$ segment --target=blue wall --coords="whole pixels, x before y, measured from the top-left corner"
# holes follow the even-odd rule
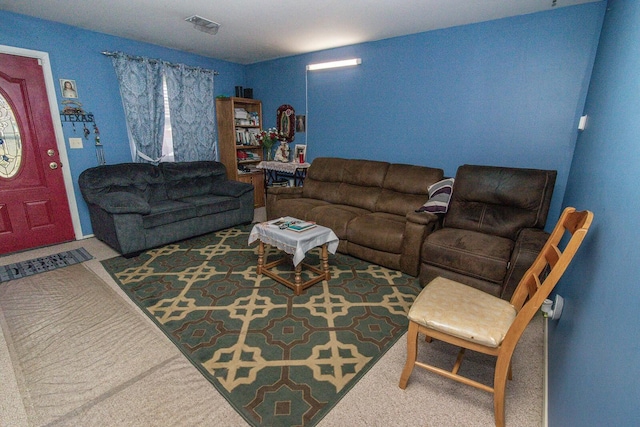
[[[447,175],[454,176],[459,165],[468,163],[554,169],[559,172],[550,214],[551,222],[559,216],[577,134],[577,124],[583,108],[605,8],[605,1],[539,13],[435,31],[286,58],[247,66],[247,81],[264,104],[265,123],[274,125],[277,106],[290,103],[300,115],[305,112],[305,66],[310,63],[354,57],[362,58],[362,65],[353,68],[308,72],[308,102],[307,133],[297,135],[295,143],[308,139],[307,157],[328,156],[353,157],[442,167]]]
[[[265,125],[274,126],[276,108],[283,103],[292,104],[300,114],[305,112],[305,76],[308,80],[308,133],[297,135],[295,143],[308,142],[308,158],[326,155],[375,159],[442,167],[447,175],[454,175],[459,164],[472,163],[555,169],[559,175],[549,217],[558,217],[573,152],[578,119],[581,115],[603,14],[604,3],[600,2],[541,13],[424,33],[243,66],[6,12],[0,11],[0,44],[49,52],[54,78],[76,79],[81,101],[87,111],[93,112],[100,130],[108,164],[130,161],[128,140],[117,82],[109,59],[99,53],[104,50],[114,50],[219,70],[215,94],[233,94],[235,84],[254,88],[254,96],[264,102]],[[92,141],[85,141],[85,149],[68,151],[72,176],[75,183],[81,171],[96,164]],[[362,57],[363,65],[349,69],[304,73],[308,63],[353,56]],[[85,204],[76,188],[82,229],[86,235],[92,232]],[[79,128],[73,134],[70,124],[65,124],[65,139],[81,135]]]
[[[94,32],[8,12],[0,11],[0,45],[48,52],[55,84],[62,78],[72,79],[76,81],[80,101],[87,112],[93,113],[100,132],[107,163],[111,164],[131,161],[130,149],[118,84],[110,58],[102,55],[102,51],[121,51],[133,55],[162,59],[167,61],[218,70],[220,74],[215,81],[215,94],[233,95],[234,85],[244,85],[244,66],[156,46]],[[82,125],[76,125],[76,133],[70,123],[63,125],[71,175],[74,182],[83,235],[91,234],[92,230],[86,206],[77,187],[77,178],[82,171],[97,164],[93,136],[83,141],[84,149],[70,149],[68,142],[69,137],[82,137]],[[59,106],[62,96],[58,89],[57,94]]]
[[[589,117],[587,127],[578,140],[564,204],[594,211],[594,222],[591,231],[557,292],[565,298],[565,307],[561,319],[550,326],[550,404],[549,426],[631,426],[640,423],[640,322],[639,307],[640,247],[639,243],[640,179],[640,70],[640,2],[633,0],[615,0],[609,2],[585,110]]]

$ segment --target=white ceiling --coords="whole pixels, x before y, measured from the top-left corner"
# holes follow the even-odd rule
[[[0,0],[0,9],[11,11],[96,31],[242,64],[248,64],[276,58],[472,23],[531,13],[600,0],[314,0],[260,0]],[[184,19],[194,14],[221,24],[218,35],[210,35],[196,30]],[[100,45],[99,49],[110,49]]]

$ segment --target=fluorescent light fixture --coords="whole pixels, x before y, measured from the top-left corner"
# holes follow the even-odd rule
[[[194,15],[184,19],[184,20],[193,24],[195,29],[213,35],[217,34],[220,24],[217,23],[197,15]]]
[[[322,63],[312,64],[307,65],[306,68],[307,71],[311,71],[318,70],[336,68],[344,67],[353,66],[361,64],[361,58],[354,58],[352,59],[342,60]]]

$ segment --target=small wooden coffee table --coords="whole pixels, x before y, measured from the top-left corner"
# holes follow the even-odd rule
[[[259,244],[257,273],[265,275],[294,290],[295,295],[300,295],[303,290],[321,281],[330,279],[330,274],[328,260],[328,252],[335,254],[340,240],[331,229],[323,226],[317,225],[303,231],[294,231],[287,228],[283,229],[273,223],[280,222],[290,222],[301,221],[291,217],[285,217],[279,219],[256,224],[251,231],[248,243],[250,244],[258,240]],[[283,263],[289,259],[291,254],[295,269],[295,278],[293,282],[275,272],[273,268]],[[302,262],[307,251],[317,247],[321,247],[321,264],[320,268]],[[265,244],[276,247],[288,255],[269,263],[264,263]],[[303,266],[314,273],[307,281],[302,281],[301,274]]]

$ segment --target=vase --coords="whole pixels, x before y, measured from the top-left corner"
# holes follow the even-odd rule
[[[272,152],[271,148],[266,148],[266,161],[272,161]]]

